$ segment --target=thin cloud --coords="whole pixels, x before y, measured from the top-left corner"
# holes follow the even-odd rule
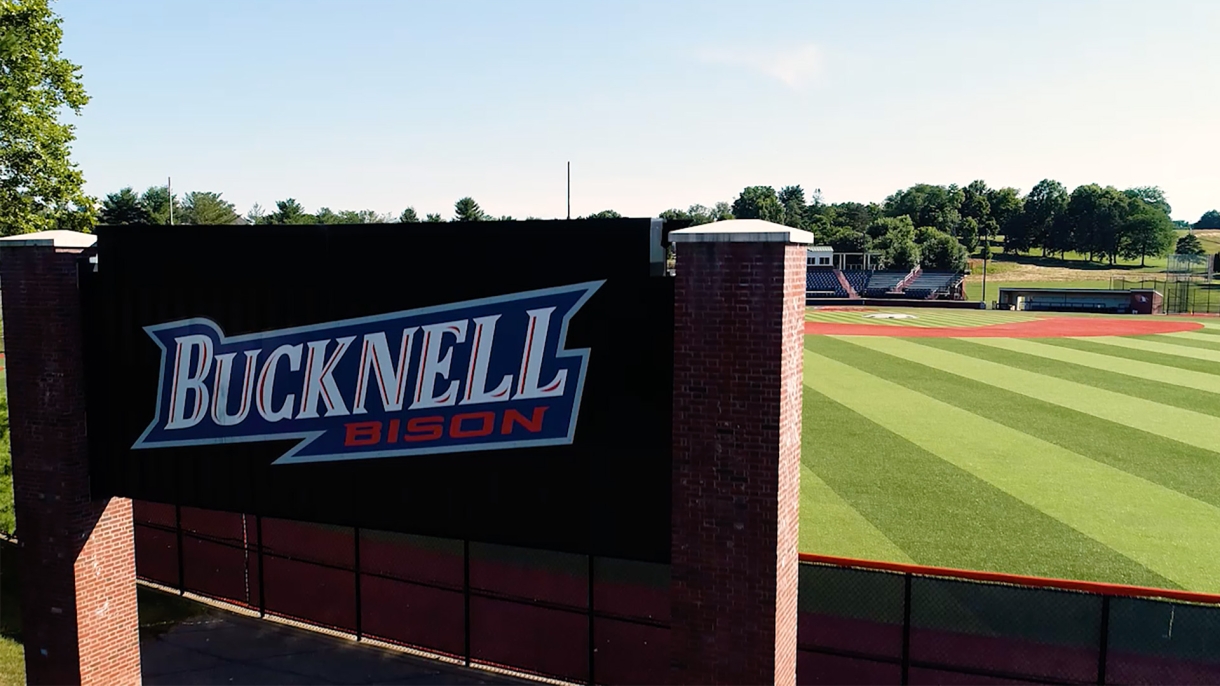
[[[701,60],[707,63],[744,67],[779,81],[793,90],[799,90],[817,81],[823,73],[823,61],[821,52],[817,46],[812,44],[805,44],[793,48],[780,50],[757,50],[726,48],[716,48],[703,51],[700,55]]]

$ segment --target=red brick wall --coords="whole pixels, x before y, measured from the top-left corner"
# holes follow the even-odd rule
[[[797,558],[805,248],[777,243],[681,243],[676,252],[674,425],[673,430],[672,665],[674,680],[684,683],[791,684],[795,682]]]
[[[140,671],[131,505],[129,500],[92,501],[90,497],[85,422],[81,319],[76,266],[80,252],[25,246],[0,250],[0,268],[16,514],[20,551],[23,638],[29,684],[138,684]]]

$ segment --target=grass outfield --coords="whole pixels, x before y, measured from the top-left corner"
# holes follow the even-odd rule
[[[806,336],[801,551],[1023,574],[1220,592],[1220,325],[1215,320],[1202,331],[1157,336],[1023,339]],[[914,314],[960,325],[962,316],[983,324],[1007,312],[921,311]],[[864,322],[861,312],[816,312],[815,320]]]

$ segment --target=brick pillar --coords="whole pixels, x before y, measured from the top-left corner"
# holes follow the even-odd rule
[[[91,684],[124,686],[141,682],[131,500],[123,499],[91,500],[86,436],[80,299],[77,284],[77,265],[82,250],[57,247],[63,236],[0,239],[0,270],[16,519],[20,544],[22,630],[28,684]]]
[[[807,232],[756,220],[737,220],[684,229],[669,234],[676,247],[673,456],[671,675],[678,684],[795,684],[798,566],[797,552],[805,275]]]

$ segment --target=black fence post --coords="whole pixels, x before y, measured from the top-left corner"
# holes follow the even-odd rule
[[[463,557],[464,573],[463,591],[464,599],[464,649],[465,665],[470,667],[471,661],[471,594],[470,571],[470,543],[468,539],[463,539],[464,553]]]
[[[911,619],[912,577],[911,573],[905,573],[904,579],[903,621],[902,632],[901,661],[901,671],[900,682],[905,686],[909,683],[910,643]]]
[[[185,595],[184,549],[183,545],[184,541],[183,530],[181,520],[181,505],[175,505],[175,529],[177,545],[178,587],[179,596]]]
[[[588,668],[589,672],[588,683],[595,684],[595,662],[596,646],[594,632],[595,620],[594,597],[594,555],[588,554],[587,585],[588,633]]]
[[[1108,658],[1108,647],[1110,608],[1111,597],[1102,595],[1100,630],[1100,639],[1098,663],[1097,676],[1097,684],[1102,685],[1106,684],[1106,670]]]
[[[266,608],[264,575],[265,561],[263,550],[263,537],[262,520],[261,515],[256,515],[257,558],[258,562],[259,615],[263,619],[266,615]]]
[[[353,527],[354,539],[354,567],[355,599],[355,625],[356,641],[362,641],[362,608],[361,585],[360,527]]]

